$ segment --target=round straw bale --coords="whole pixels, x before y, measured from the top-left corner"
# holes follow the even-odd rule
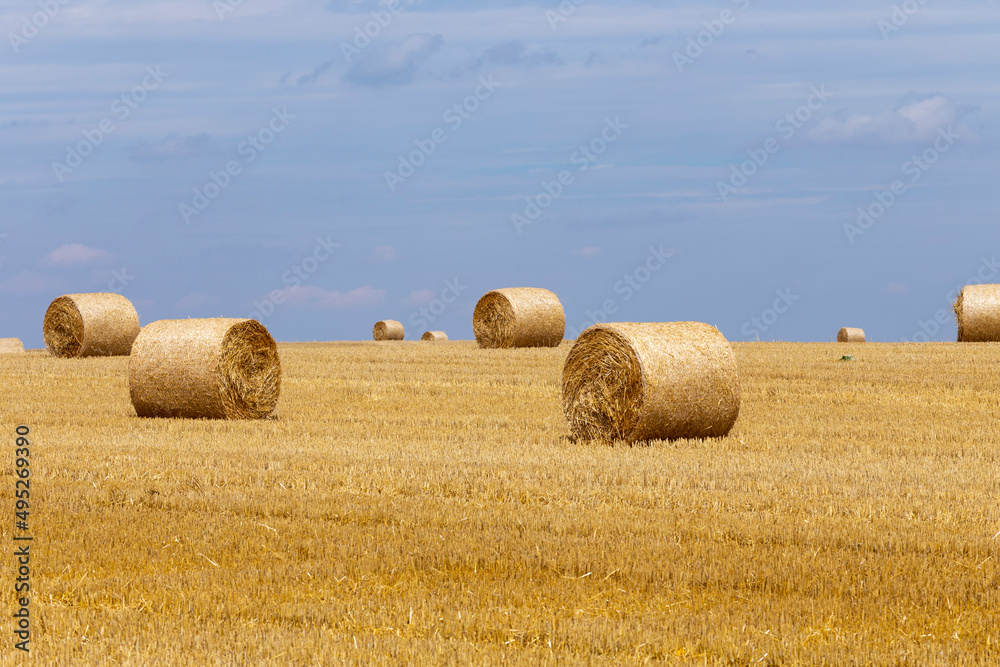
[[[482,296],[475,307],[473,318],[473,328],[476,340],[482,348],[550,347],[556,347],[561,343],[565,332],[565,319],[562,305],[555,293],[543,288],[505,288],[491,291]]]
[[[442,331],[427,331],[421,336],[421,341],[447,341],[448,337],[446,333]]]
[[[0,338],[0,354],[4,354],[8,353],[15,354],[24,352],[24,348],[20,339],[16,338]]]
[[[268,417],[274,412],[280,392],[281,370],[276,344],[266,328],[254,319],[208,319],[160,320],[146,325],[135,342],[129,364],[130,398],[139,417],[165,417],[251,419]]]
[[[844,327],[839,330],[837,338],[838,342],[862,343],[866,342],[865,334],[863,329],[857,328]]]
[[[375,341],[398,340],[403,340],[405,335],[404,326],[399,321],[391,320],[381,320],[374,325],[373,332],[373,337]]]
[[[954,305],[958,328],[958,342],[1000,342],[1000,284],[965,285]]]
[[[636,442],[658,439],[722,437],[728,433],[737,419],[740,406],[739,373],[731,346],[716,328],[700,322],[675,322],[671,323],[610,323],[591,326],[580,335],[566,359],[562,377],[563,410],[574,436],[583,439]]]
[[[125,297],[115,293],[66,294],[54,300],[47,309],[43,323],[44,342],[51,354],[60,357],[115,356],[128,355],[140,329],[138,314],[130,301]]]

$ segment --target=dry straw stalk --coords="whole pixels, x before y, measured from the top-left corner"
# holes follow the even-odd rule
[[[47,309],[43,323],[43,333],[46,346],[53,355],[60,357],[116,356],[128,355],[140,329],[138,314],[130,301],[121,295],[113,293],[66,294],[54,300]]]
[[[426,331],[421,337],[421,341],[448,341],[448,337],[446,333],[442,331]]]
[[[0,354],[16,354],[24,352],[24,348],[21,340],[17,338],[0,338]]]
[[[541,288],[504,288],[489,292],[480,298],[475,308],[473,318],[473,328],[476,340],[482,348],[550,347],[556,347],[561,343],[565,332],[565,319],[562,305],[555,293]]]
[[[844,327],[839,330],[837,338],[837,341],[843,343],[862,343],[866,342],[865,333],[863,329],[857,328]]]
[[[135,342],[129,366],[129,385],[133,405],[139,417],[167,417],[249,419],[269,417],[274,411],[280,394],[281,368],[276,343],[263,325],[253,319],[212,319],[162,320],[147,324]]]
[[[739,374],[731,345],[715,327],[698,322],[669,323],[611,323],[592,326],[581,334],[566,359],[562,377],[563,409],[573,434],[580,439],[635,442],[660,439],[721,437],[728,433],[737,419],[740,406]]]
[[[957,322],[959,342],[1000,342],[1000,285],[991,284],[965,286],[954,305]]]
[[[403,340],[405,336],[405,332],[403,324],[398,321],[392,320],[381,320],[374,325],[373,330],[373,337],[375,341],[398,340]]]

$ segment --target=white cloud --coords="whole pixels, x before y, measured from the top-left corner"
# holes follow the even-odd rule
[[[372,261],[386,263],[395,262],[398,258],[398,254],[395,248],[391,246],[377,246],[371,257]]]
[[[23,271],[0,283],[0,293],[5,294],[19,296],[36,295],[49,293],[55,296],[61,291],[61,280],[49,274],[33,271]]]
[[[403,299],[404,304],[412,306],[425,306],[435,299],[437,295],[433,290],[427,289],[412,291],[408,296]]]
[[[938,130],[954,126],[969,108],[961,108],[953,104],[940,94],[907,103],[894,110],[875,115],[853,114],[840,117],[829,117],[821,120],[809,134],[812,139],[826,143],[914,143],[932,141]]]
[[[318,310],[338,309],[373,306],[380,304],[384,301],[386,290],[378,289],[366,285],[346,292],[325,289],[318,286],[303,286],[296,288],[286,288],[282,290],[284,299],[290,304],[309,309]]]
[[[601,253],[601,248],[597,246],[587,246],[576,250],[573,250],[573,254],[584,258],[589,259],[597,256]]]
[[[362,85],[400,85],[408,83],[412,80],[418,68],[440,49],[444,42],[440,35],[420,34],[412,34],[400,41],[388,43],[378,47],[372,47],[371,52],[355,64],[346,74],[347,81]]]
[[[105,263],[113,260],[113,255],[105,250],[93,248],[77,243],[62,245],[45,256],[41,262],[43,266],[63,268],[83,265]]]

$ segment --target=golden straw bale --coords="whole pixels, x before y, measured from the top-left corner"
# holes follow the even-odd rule
[[[954,305],[958,328],[958,342],[1000,342],[1000,285],[992,284],[982,284],[980,285],[968,285],[964,287]]]
[[[219,318],[212,319],[161,320],[146,325],[135,342],[129,365],[129,384],[133,406],[140,417],[256,419],[272,416],[279,398],[281,379],[281,368],[276,343],[263,325],[254,320]]]
[[[838,332],[837,341],[840,342],[862,343],[866,342],[865,333],[863,329],[857,328],[844,327]]]
[[[448,337],[446,333],[442,331],[427,331],[421,336],[421,341],[447,341]]]
[[[89,293],[64,295],[54,300],[47,309],[43,323],[43,333],[46,346],[51,354],[60,357],[116,356],[128,355],[140,329],[138,314],[130,301],[117,293]]]
[[[24,353],[24,348],[21,340],[17,338],[0,338],[0,354],[19,354]]]
[[[610,323],[594,325],[581,334],[566,359],[562,377],[563,410],[573,434],[580,439],[635,442],[659,439],[720,437],[726,435],[737,420],[740,406],[739,373],[731,346],[717,328],[698,322],[674,322],[670,323]]]
[[[475,308],[473,318],[473,328],[476,339],[481,348],[556,347],[561,343],[565,332],[565,319],[562,305],[555,293],[543,288],[504,288],[489,292],[480,298]]]
[[[404,325],[398,321],[392,320],[381,320],[374,325],[373,330],[373,337],[375,341],[398,340],[403,340],[405,335]]]

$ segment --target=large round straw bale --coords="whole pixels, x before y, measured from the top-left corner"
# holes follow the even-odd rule
[[[990,284],[965,286],[954,305],[958,328],[958,342],[1000,342],[1000,285]]]
[[[16,338],[0,338],[0,354],[14,353],[15,354],[24,352],[24,348],[20,339]]]
[[[254,319],[208,319],[162,320],[146,324],[133,347],[129,367],[129,382],[132,403],[139,417],[170,417],[248,419],[269,417],[274,411],[280,394],[281,370],[276,344],[266,328]]]
[[[442,331],[427,331],[421,336],[421,341],[448,341],[448,337],[446,333]]]
[[[114,356],[128,355],[140,329],[138,314],[130,301],[117,293],[89,293],[64,295],[54,300],[47,309],[43,324],[44,341],[51,354],[60,357]]]
[[[382,320],[375,324],[373,330],[373,337],[375,341],[398,340],[403,340],[405,335],[404,325],[398,321],[392,320]]]
[[[582,439],[635,442],[659,439],[722,437],[728,433],[737,419],[740,406],[739,374],[731,345],[715,327],[699,322],[675,322],[671,323],[610,323],[591,326],[580,335],[566,359],[562,377],[563,409],[573,434]]]
[[[866,342],[865,334],[863,329],[858,328],[844,327],[838,332],[837,341],[842,343],[846,342],[855,343],[862,343]]]
[[[565,332],[565,319],[562,305],[555,293],[543,288],[505,288],[491,291],[482,296],[475,307],[473,318],[473,328],[476,340],[482,348],[550,347],[556,347],[561,343]]]

